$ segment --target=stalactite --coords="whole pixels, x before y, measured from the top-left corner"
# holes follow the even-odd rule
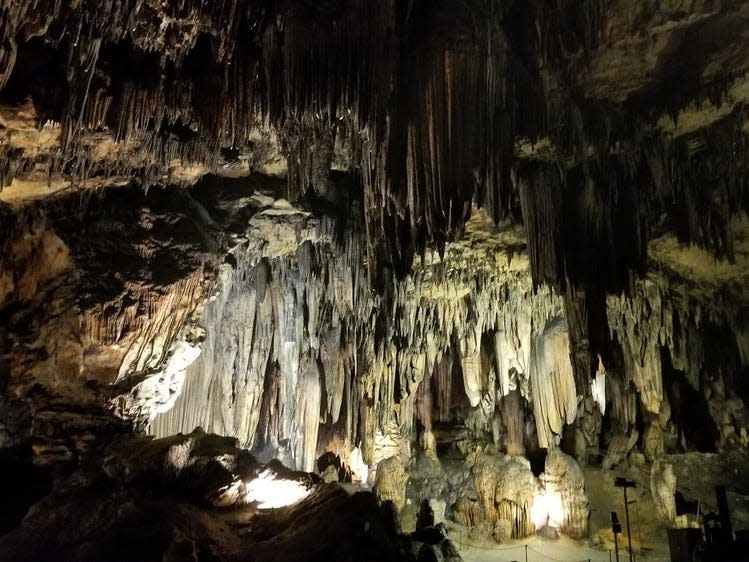
[[[542,333],[534,338],[532,352],[530,375],[531,391],[539,444],[543,448],[553,448],[562,432],[564,425],[574,423],[577,412],[577,396],[572,368],[569,358],[569,346],[567,334],[562,321],[556,320],[547,325]]]
[[[471,341],[467,342],[461,352],[461,368],[463,376],[464,389],[469,401],[469,403],[472,407],[476,407],[482,399],[483,391],[480,371],[481,367],[476,344],[471,337]]]
[[[313,470],[316,458],[318,429],[320,424],[320,400],[321,396],[320,377],[316,363],[308,355],[302,360],[300,378],[295,399],[297,400],[295,426],[291,437],[292,447],[294,451],[294,458],[298,467],[308,472]]]
[[[561,249],[557,247],[561,238],[561,180],[559,170],[548,166],[534,166],[518,178],[520,197],[524,223],[528,237],[528,251],[530,259],[532,276],[535,285],[546,283],[557,286],[561,283],[560,273],[563,269],[563,257]]]
[[[625,370],[639,392],[642,403],[646,410],[655,414],[659,412],[663,396],[660,355],[660,348],[672,327],[662,322],[662,301],[657,287],[650,285],[647,289],[651,296],[647,302],[639,300],[624,300],[620,315],[612,319],[613,313],[610,306],[609,324],[618,333],[624,354]]]
[[[437,400],[437,419],[440,421],[445,421],[449,419],[449,412],[452,399],[453,363],[452,354],[449,350],[437,362],[435,366],[435,372],[433,376],[433,383],[436,390]]]
[[[607,394],[611,399],[611,416],[616,424],[615,431],[621,432],[625,432],[635,425],[637,411],[637,398],[636,391],[631,387],[631,383],[625,377],[624,373],[608,372],[606,378]]]
[[[509,455],[522,455],[525,453],[524,442],[525,428],[524,413],[519,390],[516,389],[503,397],[498,405],[498,409],[501,413],[502,418],[505,431],[506,450]]]

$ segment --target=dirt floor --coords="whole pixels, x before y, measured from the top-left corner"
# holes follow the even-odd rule
[[[608,562],[615,559],[613,551],[610,558],[608,551],[593,548],[583,543],[564,537],[551,541],[536,536],[502,545],[491,543],[481,544],[467,539],[467,531],[455,527],[450,529],[450,537],[458,549],[465,562],[533,562]],[[652,553],[645,556],[639,556],[638,560],[665,562],[669,560],[668,556],[656,556]],[[619,554],[622,561],[626,560],[626,551]]]

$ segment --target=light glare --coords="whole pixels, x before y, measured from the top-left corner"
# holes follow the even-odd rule
[[[266,469],[247,484],[247,498],[249,502],[258,502],[258,509],[272,509],[287,506],[298,502],[309,494],[311,491],[299,482],[292,480],[277,479],[277,475],[270,470]]]
[[[564,510],[561,498],[558,494],[547,491],[536,496],[532,505],[531,516],[534,525],[537,530],[542,528],[546,525],[555,528],[559,528],[563,522],[564,516]]]

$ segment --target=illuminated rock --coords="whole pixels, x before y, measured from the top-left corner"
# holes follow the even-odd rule
[[[406,505],[406,486],[408,481],[408,477],[404,467],[400,460],[396,457],[391,457],[381,461],[377,466],[377,471],[373,490],[380,504],[391,503],[394,509],[396,514],[400,513]]]
[[[580,538],[588,534],[589,502],[585,487],[585,481],[583,473],[575,459],[556,448],[548,452],[545,462],[545,470],[542,479],[544,487],[544,495],[548,500],[548,525],[573,538]]]
[[[531,471],[529,463],[521,457],[498,456],[493,454],[479,453],[472,468],[476,490],[488,522],[492,527],[500,518],[511,522],[512,537],[523,537],[534,533],[533,508],[534,502],[539,493],[539,483]]]

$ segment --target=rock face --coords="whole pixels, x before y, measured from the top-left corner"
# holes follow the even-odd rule
[[[420,548],[423,542],[397,536],[392,526],[381,513],[372,494],[361,492],[351,496],[335,484],[321,485],[304,473],[295,473],[278,464],[263,467],[247,451],[236,448],[237,441],[197,431],[190,434],[157,440],[129,437],[108,448],[100,467],[89,467],[63,483],[57,491],[31,509],[20,528],[0,538],[0,557],[7,561],[58,560],[183,560],[198,559],[245,560],[248,551],[258,560],[382,560],[383,556],[393,560],[409,560],[411,550]],[[308,495],[291,506],[260,513],[246,495],[254,478],[270,471],[287,482],[301,483],[308,488]]]
[[[373,490],[381,505],[387,503],[392,504],[395,513],[398,514],[402,511],[406,504],[406,489],[408,477],[404,467],[397,457],[391,457],[382,461],[378,465]]]

